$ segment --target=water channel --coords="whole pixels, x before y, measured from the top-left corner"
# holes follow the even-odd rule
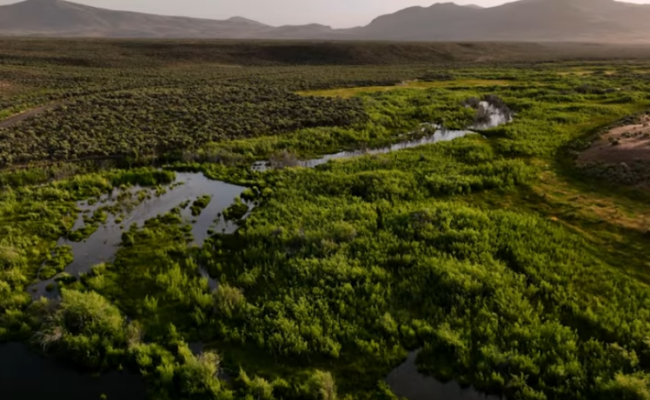
[[[160,195],[155,197],[153,189],[137,187],[128,189],[136,196],[138,191],[148,190],[150,195],[126,214],[124,219],[118,222],[116,216],[110,215],[105,223],[84,242],[73,242],[61,237],[58,244],[71,246],[75,260],[66,267],[66,272],[75,275],[89,271],[92,266],[112,260],[117,252],[123,231],[133,224],[142,227],[145,221],[168,212],[182,203],[206,195],[211,196],[211,201],[198,217],[193,217],[188,208],[181,212],[185,221],[192,224],[193,244],[201,246],[209,235],[207,231],[232,233],[238,228],[235,223],[223,220],[220,216],[246,188],[219,181],[213,181],[198,173],[177,173],[176,182]],[[126,400],[145,400],[145,390],[141,378],[134,374],[110,373],[94,378],[67,367],[53,360],[39,357],[21,343],[0,344],[0,400],[40,400],[46,398],[73,400],[88,400],[104,398]],[[450,131],[429,123],[424,124],[416,131],[404,136],[419,136],[419,139],[407,140],[391,146],[363,151],[341,152],[310,160],[299,161],[297,165],[311,168],[324,164],[331,160],[385,153],[439,142],[452,140],[509,122],[512,118],[509,111],[500,109],[486,102],[480,102],[478,111],[486,118],[464,130]],[[388,375],[386,381],[396,394],[409,400],[459,400],[498,399],[482,395],[473,389],[463,389],[455,382],[445,383],[419,373],[415,364],[418,352],[409,353],[407,360]],[[77,205],[81,211],[73,229],[78,229],[84,226],[83,215],[92,213],[101,207],[117,203],[119,191],[100,197],[97,203],[90,205],[85,201]],[[36,297],[57,295],[45,290],[55,279],[51,279],[38,282],[27,289]],[[263,171],[273,167],[270,162],[258,162],[252,166],[253,170]],[[217,282],[210,278],[206,270],[199,270],[200,275],[208,278],[211,289],[217,288]],[[199,354],[203,349],[202,343],[192,343],[192,350]],[[420,136],[427,131],[433,131],[431,135]]]
[[[313,168],[326,163],[331,160],[344,159],[376,154],[384,154],[405,149],[417,147],[434,143],[453,140],[507,123],[512,120],[512,115],[510,111],[499,108],[487,102],[481,101],[477,113],[483,116],[483,121],[475,123],[464,130],[448,130],[438,125],[430,123],[424,123],[419,128],[404,136],[419,136],[415,139],[405,140],[390,146],[364,150],[347,151],[326,155],[320,158],[305,160],[300,160],[295,163],[295,166]],[[257,171],[263,171],[274,168],[272,161],[260,161],[253,164],[252,168]],[[421,137],[421,134],[428,131],[433,133]]]

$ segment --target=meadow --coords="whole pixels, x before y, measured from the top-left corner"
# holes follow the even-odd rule
[[[144,379],[151,399],[397,399],[384,378],[415,349],[420,373],[509,399],[650,399],[650,193],[650,170],[605,163],[576,164],[577,157],[611,128],[642,121],[650,105],[650,61],[625,51],[574,58],[565,53],[525,54],[517,47],[479,49],[500,55],[484,62],[451,48],[399,58],[425,45],[393,45],[382,63],[377,48],[352,44],[301,51],[260,43],[232,51],[233,44],[194,43],[185,47],[173,42],[64,41],[56,52],[50,40],[18,41],[0,49],[0,342],[24,342],[37,351],[86,372],[135,371]],[[481,100],[497,102],[512,112],[512,122],[461,138],[387,153],[334,160],[314,168],[299,167],[297,162],[343,151],[372,149],[428,136],[424,122],[456,131],[476,123],[474,104]],[[173,191],[177,174],[195,173],[244,188],[218,216],[207,212],[214,199],[205,193],[185,200],[141,224],[129,223],[130,210]],[[75,258],[68,243],[84,243],[110,222],[123,231],[113,258],[75,275],[65,270]],[[191,227],[203,218],[237,222],[234,234],[211,229],[197,245]],[[35,296],[29,287],[49,278],[48,296]],[[274,168],[255,170],[251,164],[269,159]],[[93,212],[82,213],[81,206],[97,205]],[[192,343],[201,343],[203,352],[192,351]],[[105,202],[110,192],[117,202]]]

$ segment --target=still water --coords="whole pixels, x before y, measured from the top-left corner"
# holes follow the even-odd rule
[[[140,376],[135,374],[114,372],[95,377],[88,374],[84,374],[51,359],[43,358],[29,350],[24,344],[18,343],[0,344],[0,399],[5,400],[100,400],[103,394],[107,400],[146,400],[145,385]]]
[[[419,351],[409,353],[407,360],[391,372],[386,378],[386,382],[394,393],[401,398],[405,398],[409,400],[499,400],[499,397],[485,395],[472,388],[462,388],[458,383],[454,382],[443,383],[433,377],[424,375],[418,372],[416,361]]]
[[[180,185],[170,185],[165,193],[157,197],[150,189],[136,187],[129,189],[133,194],[146,189],[152,197],[145,200],[127,213],[123,221],[117,223],[114,215],[110,215],[106,223],[101,225],[86,241],[74,242],[61,237],[58,246],[67,245],[73,248],[74,261],[66,267],[66,272],[74,276],[89,271],[92,266],[113,260],[121,241],[122,234],[133,224],[142,227],[145,221],[168,212],[185,201],[193,201],[204,195],[211,195],[211,201],[198,217],[193,217],[189,206],[182,211],[183,220],[192,225],[193,244],[201,246],[208,237],[208,229],[218,233],[232,233],[238,228],[234,222],[224,220],[220,214],[233,203],[236,197],[240,196],[245,188],[219,181],[211,180],[198,173],[177,173],[175,183]],[[75,230],[84,227],[83,216],[86,210],[90,215],[100,207],[116,204],[118,191],[101,197],[97,203],[90,205],[83,202],[78,205],[81,212],[74,226]],[[27,289],[37,298],[42,296],[47,297],[56,295],[47,292],[46,288],[54,279],[40,281]]]

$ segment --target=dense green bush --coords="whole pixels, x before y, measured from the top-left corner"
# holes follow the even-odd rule
[[[112,304],[105,298],[94,292],[85,293],[72,290],[63,290],[61,294],[61,300],[58,304],[42,305],[38,312],[43,314],[44,320],[44,326],[36,333],[35,338],[43,348],[59,353],[88,368],[99,368],[117,364],[126,343],[126,337],[124,329],[125,320],[118,308]]]

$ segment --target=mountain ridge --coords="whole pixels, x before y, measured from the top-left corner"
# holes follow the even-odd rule
[[[460,5],[450,2],[432,4],[428,7],[410,7],[377,17],[365,26],[347,29],[337,29],[321,24],[288,25],[275,27],[240,16],[219,20],[150,14],[128,11],[118,11],[83,5],[63,0],[28,0],[0,7],[0,36],[11,36],[173,38],[347,40],[430,41],[527,41],[650,43],[650,26],[646,23],[650,18],[650,6],[609,0],[522,0],[491,7],[482,7],[474,5]]]

